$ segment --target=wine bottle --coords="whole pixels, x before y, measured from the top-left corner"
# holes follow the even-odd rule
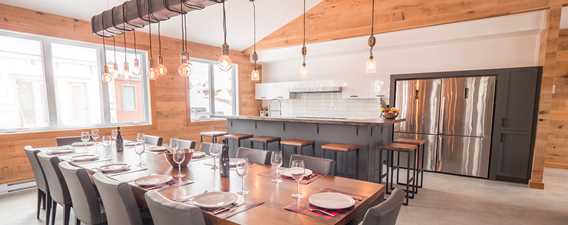
[[[223,145],[220,159],[221,171],[221,176],[224,177],[229,177],[230,169],[230,163],[229,154],[229,150],[227,145]]]
[[[119,152],[123,152],[124,149],[123,140],[120,130],[120,127],[117,127],[117,131],[116,144],[116,151]]]

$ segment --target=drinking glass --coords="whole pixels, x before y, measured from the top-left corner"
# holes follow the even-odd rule
[[[245,184],[244,177],[247,175],[248,171],[248,160],[245,158],[241,158],[243,159],[238,159],[241,161],[237,164],[236,169],[237,175],[241,177],[242,183],[242,188],[240,192],[237,193],[244,196],[249,193],[248,190],[245,190]]]
[[[111,136],[113,141],[117,139],[118,133],[119,132],[115,129],[114,128],[111,132]]]
[[[99,130],[97,129],[92,129],[90,132],[91,137],[95,143],[96,143],[99,137]]]
[[[135,146],[135,152],[138,156],[139,162],[139,166],[141,167],[143,166],[142,157],[142,156],[145,151],[145,145],[143,144],[141,145],[139,145]]]
[[[183,178],[183,176],[181,173],[181,165],[184,161],[186,156],[186,152],[185,149],[183,149],[175,147],[173,150],[172,156],[174,163],[176,163],[178,166],[178,173],[176,177],[180,180],[180,184],[181,182],[181,178]]]
[[[210,153],[213,157],[213,164],[212,169],[216,169],[218,168],[216,163],[217,161],[217,155],[218,157],[221,153],[221,149],[222,150],[220,145],[216,144],[211,144],[210,149]]]
[[[275,177],[273,177],[272,182],[278,183],[282,182],[282,179],[280,177],[280,168],[282,165],[283,164],[282,151],[273,151],[271,155],[271,164],[274,169],[275,167]]]
[[[144,144],[144,134],[142,133],[137,133],[136,141],[140,144]]]
[[[89,141],[91,137],[90,138],[90,133],[88,132],[81,132],[81,140],[83,144],[85,144]]]
[[[102,144],[104,148],[103,153],[105,154],[103,154],[106,158],[108,151],[109,153],[110,147],[112,144],[112,140],[111,136],[103,136],[102,139]]]
[[[300,191],[300,184],[302,180],[305,176],[305,165],[303,160],[292,160],[291,164],[290,165],[290,170],[292,171],[291,175],[293,178],[297,183],[297,192],[294,194],[292,194],[292,197],[299,199],[303,198],[302,197],[302,193]]]

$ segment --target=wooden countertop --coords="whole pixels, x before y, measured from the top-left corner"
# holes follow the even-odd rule
[[[328,124],[349,125],[362,126],[360,125],[369,126],[392,125],[406,120],[403,119],[389,120],[378,118],[342,118],[308,117],[272,117],[250,116],[227,116],[226,119],[233,120],[248,120],[265,121],[288,122],[310,123],[321,124]]]

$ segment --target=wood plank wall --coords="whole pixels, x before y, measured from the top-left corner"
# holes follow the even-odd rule
[[[126,127],[124,131],[127,137],[133,138],[137,132],[142,132],[162,136],[167,140],[173,136],[198,140],[200,131],[224,127],[224,121],[210,122],[197,122],[191,123],[188,112],[188,90],[186,78],[178,77],[176,73],[179,62],[179,50],[182,42],[178,39],[163,37],[162,40],[164,59],[169,72],[168,76],[150,82],[152,125],[146,126]],[[101,44],[101,39],[91,34],[89,22],[61,16],[43,13],[21,8],[0,4],[0,29]],[[50,146],[55,145],[55,137],[62,136],[77,136],[80,130],[69,130],[53,132],[41,132],[22,134],[0,134],[0,184],[16,182],[32,178],[32,172],[23,153],[23,145],[44,146]],[[254,83],[250,81],[250,73],[253,67],[249,60],[249,55],[234,51],[230,53],[234,62],[238,64],[239,72],[239,110],[241,115],[258,115],[258,104],[254,97]],[[191,42],[189,46],[193,57],[212,60],[216,60],[221,52],[220,48]],[[149,49],[148,34],[137,32],[137,47],[143,49]],[[127,47],[133,47],[133,34],[128,34],[127,39]],[[110,134],[110,129],[100,129],[102,133]],[[153,45],[157,46],[157,38],[155,37]],[[157,55],[156,48],[153,55]]]

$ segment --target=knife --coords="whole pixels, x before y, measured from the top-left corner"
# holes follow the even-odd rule
[[[228,214],[223,217],[226,219],[240,213],[248,210],[259,206],[264,204],[266,202],[259,202],[257,203],[251,204],[247,204],[243,207],[236,207],[230,210]]]

